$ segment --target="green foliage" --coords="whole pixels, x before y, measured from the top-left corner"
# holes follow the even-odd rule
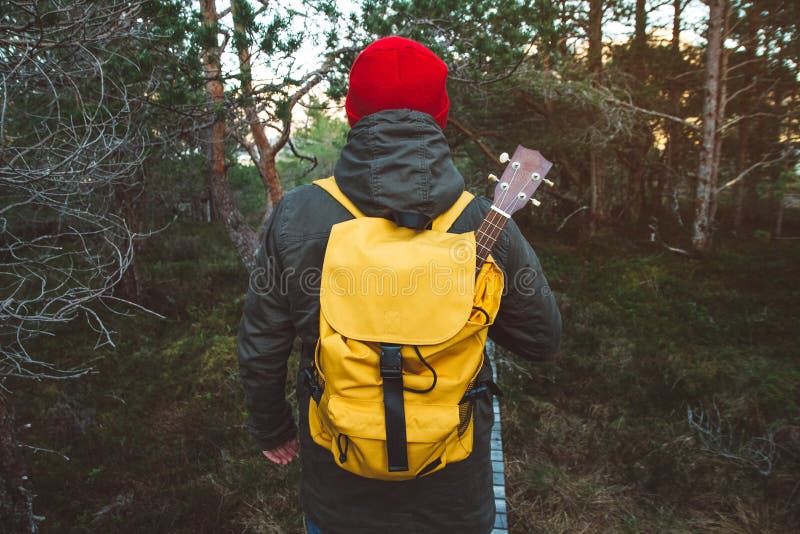
[[[261,50],[267,54],[272,54],[283,47],[283,46],[280,40],[280,32],[285,31],[289,26],[289,21],[276,15],[270,23],[266,27],[264,31],[264,36],[260,44]]]
[[[219,29],[218,25],[202,24],[196,28],[194,38],[198,46],[205,49],[209,49],[218,47],[218,41],[217,36]]]
[[[228,175],[234,197],[237,205],[248,222],[253,227],[257,227],[260,222],[266,206],[266,198],[263,184],[258,169],[253,165],[244,165],[240,164],[228,169]]]
[[[231,4],[236,18],[236,22],[242,27],[243,31],[239,38],[247,40],[241,43],[244,47],[248,47],[251,43],[250,34],[258,32],[260,28],[257,25],[256,18],[256,14],[251,4],[245,0],[232,0]],[[237,45],[236,48],[238,49],[241,47]]]
[[[452,76],[476,80],[494,77],[521,60],[532,35],[537,34],[536,26],[543,15],[527,2],[484,0],[470,2],[418,0],[396,1],[384,1],[368,0],[363,3],[363,14],[362,25],[371,35],[382,36],[399,34],[423,42],[443,58],[450,68]]]

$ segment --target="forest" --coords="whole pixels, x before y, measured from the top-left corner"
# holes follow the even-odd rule
[[[331,175],[350,128],[343,111],[349,70],[360,50],[379,37],[399,34],[425,44],[447,63],[450,118],[444,133],[469,191],[491,198],[490,173],[502,174],[501,154],[523,144],[552,161],[552,187],[538,190],[539,206],[519,210],[513,217],[538,254],[563,316],[564,332],[557,361],[534,364],[502,351],[497,355],[509,533],[637,532],[785,533],[800,525],[800,283],[800,2],[793,0],[81,0],[0,0],[0,533],[60,532],[303,532],[298,461],[284,467],[268,463],[249,435],[235,352],[238,323],[267,218],[287,191]],[[299,349],[290,358],[288,393],[292,403]]]

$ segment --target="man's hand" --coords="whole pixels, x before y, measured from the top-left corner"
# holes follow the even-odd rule
[[[270,450],[262,451],[265,457],[274,463],[281,465],[285,465],[292,461],[297,455],[299,448],[298,442],[296,438],[294,438],[281,445]]]

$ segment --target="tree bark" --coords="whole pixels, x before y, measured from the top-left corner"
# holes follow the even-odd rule
[[[710,10],[707,35],[707,52],[701,152],[697,175],[697,185],[695,193],[695,212],[692,235],[692,246],[698,252],[704,252],[710,247],[712,239],[713,211],[713,201],[718,173],[718,161],[717,140],[720,133],[720,97],[723,93],[721,85],[724,83],[722,70],[724,49],[723,45],[724,21],[728,0],[709,0]]]
[[[727,104],[727,79],[729,52],[722,45],[720,55],[719,78],[717,114],[716,122],[718,131],[715,137],[714,152],[714,165],[717,170],[716,173],[718,175],[719,162],[721,161],[722,139],[722,135],[721,128],[724,122],[725,112]],[[723,44],[728,31],[729,7],[729,0],[725,0],[724,4],[722,34],[722,40]],[[716,219],[717,201],[717,189],[716,184],[717,180],[715,177],[714,187],[712,187],[711,202],[711,218],[712,224]]]
[[[262,180],[265,189],[266,211],[270,212],[272,207],[279,202],[283,194],[282,185],[276,165],[276,150],[270,143],[265,132],[265,128],[260,119],[253,95],[252,81],[251,52],[244,37],[235,40],[240,67],[241,82],[240,86],[241,96],[244,103],[246,119],[257,150],[258,158],[255,162]],[[248,31],[242,18],[239,3],[243,0],[234,0],[231,4],[231,9],[234,25],[234,31],[238,33],[243,37]]]
[[[223,83],[221,77],[220,50],[217,44],[217,30],[218,16],[214,0],[200,0],[202,23],[208,34],[202,45],[202,54],[205,77],[205,87],[209,113],[213,118],[213,122],[209,129],[207,143],[207,159],[209,163],[209,186],[215,211],[223,223],[236,250],[248,271],[255,267],[255,253],[257,246],[257,235],[247,225],[233,198],[225,164],[226,107]]]
[[[647,22],[646,1],[644,0],[636,0],[635,15],[634,46],[641,52],[646,45],[647,40],[646,31]]]
[[[602,73],[602,30],[603,0],[590,0],[589,11],[589,20],[588,39],[589,43],[588,56],[588,64],[594,81],[598,83]]]

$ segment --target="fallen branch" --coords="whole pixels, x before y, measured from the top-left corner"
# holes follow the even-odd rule
[[[674,247],[662,242],[663,245],[665,249],[672,252],[692,258],[695,258],[695,255],[687,250]]]
[[[34,453],[43,452],[54,454],[62,457],[65,461],[70,461],[69,457],[57,451],[48,448],[38,447],[23,443],[19,442],[18,445],[21,448],[26,448],[34,451]]]

